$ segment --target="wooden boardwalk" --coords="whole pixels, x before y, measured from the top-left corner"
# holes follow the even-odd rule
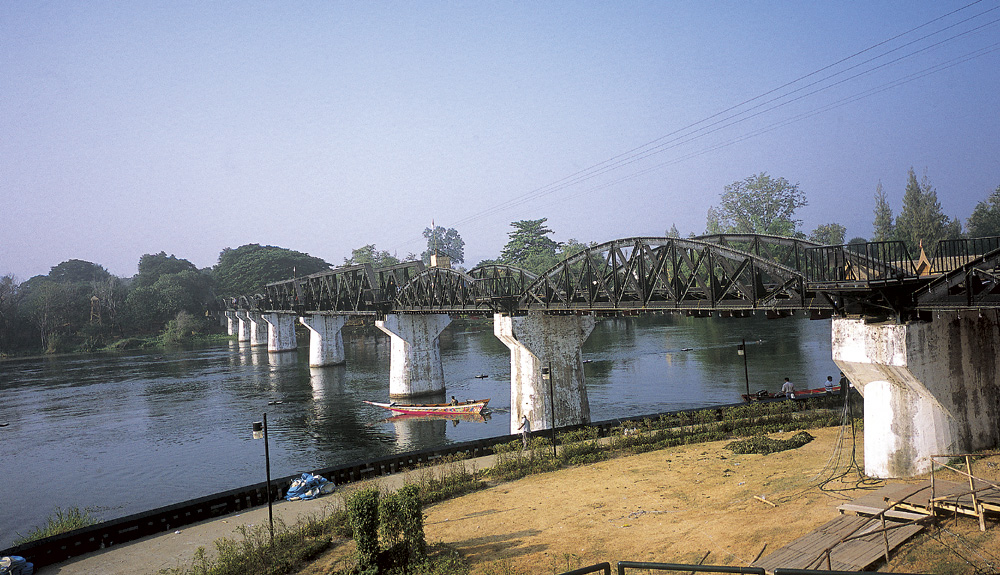
[[[751,564],[752,567],[760,567],[771,573],[776,568],[817,569],[848,571],[861,571],[886,556],[886,545],[891,551],[922,529],[922,525],[908,525],[902,521],[886,520],[886,526],[892,528],[883,534],[881,519],[848,515],[842,515],[812,532],[795,540],[765,557]],[[826,552],[830,549],[828,565]]]
[[[980,520],[981,528],[985,529],[985,520],[987,516],[1000,514],[1000,490],[981,480],[975,480],[976,492],[974,498],[969,484],[949,481],[936,480],[932,489],[930,480],[917,484],[889,484],[849,503],[837,507],[841,512],[862,515],[875,516],[892,504],[891,509],[885,513],[887,518],[902,519],[912,519],[933,514],[932,508],[938,513],[956,513],[976,517]]]

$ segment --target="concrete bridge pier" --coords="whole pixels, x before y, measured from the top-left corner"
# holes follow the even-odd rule
[[[247,312],[249,324],[249,342],[252,347],[268,345],[268,324],[263,318],[261,313],[257,312]]]
[[[226,310],[225,313],[227,332],[228,336],[238,335],[239,331],[239,319],[237,316],[237,312],[232,310]]]
[[[299,317],[299,321],[309,329],[310,333],[309,356],[309,367],[316,367],[340,365],[345,364],[345,357],[343,339],[341,331],[347,320],[347,316],[339,315],[311,315]]]
[[[297,349],[297,341],[295,331],[295,323],[296,315],[285,313],[270,312],[261,314],[261,317],[267,325],[267,348],[269,352],[278,352],[293,351]]]
[[[445,389],[443,370],[440,353],[439,335],[452,322],[449,314],[388,314],[384,320],[376,321],[376,327],[390,336],[390,397],[399,398],[443,393]]]
[[[866,474],[876,477],[911,477],[931,470],[931,456],[964,453],[1000,446],[1000,322],[996,311],[981,312],[935,312],[932,322],[866,324],[860,319],[834,319],[832,329],[833,359],[865,398],[864,454]]]
[[[238,342],[249,342],[251,339],[251,327],[252,323],[248,315],[248,312],[241,310],[237,310],[235,314],[238,321],[237,330],[237,338]]]
[[[529,312],[527,316],[506,316],[498,314],[494,315],[494,333],[511,351],[511,433],[517,433],[523,416],[527,416],[533,431],[552,428],[553,418],[557,427],[591,422],[583,368],[581,347],[595,327],[596,321],[593,315],[548,315],[538,312]],[[550,369],[549,379],[543,378],[542,368]]]

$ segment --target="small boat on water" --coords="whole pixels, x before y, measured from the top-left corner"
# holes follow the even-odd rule
[[[762,390],[749,396],[745,394],[741,394],[743,401],[763,401],[777,399],[787,399],[785,393],[770,393],[765,390]],[[826,389],[825,388],[819,388],[795,391],[792,398],[797,400],[823,396],[826,395]],[[831,395],[839,395],[840,391],[840,385],[835,385],[832,389]]]
[[[450,403],[432,404],[402,404],[394,402],[386,403],[367,401],[363,401],[368,404],[386,409],[398,414],[437,415],[471,414],[476,415],[480,414],[487,406],[490,399],[484,399],[461,402],[454,404]]]
[[[396,414],[381,421],[388,423],[393,423],[413,421],[443,421],[450,420],[455,424],[461,421],[484,423],[488,422],[491,418],[489,410],[485,410],[478,414],[466,413],[432,414]]]

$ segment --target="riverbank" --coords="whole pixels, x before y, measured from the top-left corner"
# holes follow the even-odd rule
[[[726,447],[730,440],[678,446],[525,477],[425,507],[425,532],[428,543],[459,555],[472,573],[517,575],[543,571],[557,573],[598,562],[619,560],[746,565],[838,516],[837,506],[884,484],[861,477],[863,445],[860,435],[852,438],[849,428],[832,427],[810,430],[815,440],[797,449],[766,455],[738,455]],[[45,568],[42,574],[76,575],[97,572],[113,575],[148,574],[190,565],[199,547],[214,548],[213,542],[221,537],[242,540],[240,530],[267,524],[266,507],[187,527]],[[894,552],[890,564],[878,566],[883,571],[933,573],[974,573],[1000,546],[1000,529],[994,522],[981,534],[974,519],[949,520],[944,530],[929,530]],[[275,519],[289,525],[300,519],[341,510],[345,495],[372,483],[391,490],[430,472],[422,469],[348,486],[335,495],[304,502],[281,502],[275,505]],[[299,574],[324,575],[351,563],[353,543],[336,539],[328,550]],[[1000,481],[1000,455],[978,460],[975,472],[988,479]],[[494,456],[467,460],[462,464],[479,471],[494,466]],[[771,438],[787,439],[793,432],[770,433]]]

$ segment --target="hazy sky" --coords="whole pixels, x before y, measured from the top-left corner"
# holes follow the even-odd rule
[[[466,242],[466,267],[500,254],[512,221],[548,217],[554,240],[602,241],[631,236],[663,236],[673,223],[683,235],[704,232],[707,212],[727,185],[762,171],[799,184],[810,204],[797,212],[807,233],[822,223],[841,222],[853,236],[870,237],[876,185],[881,181],[898,215],[909,168],[929,178],[947,215],[964,220],[1000,183],[1000,0],[864,2],[582,2],[358,2],[46,1],[0,2],[0,275],[13,273],[22,281],[70,258],[92,261],[123,277],[135,274],[140,255],[164,251],[204,267],[216,264],[220,250],[253,242],[304,251],[338,266],[356,248],[371,243],[400,257],[425,249],[422,233],[432,223],[457,229]]]

